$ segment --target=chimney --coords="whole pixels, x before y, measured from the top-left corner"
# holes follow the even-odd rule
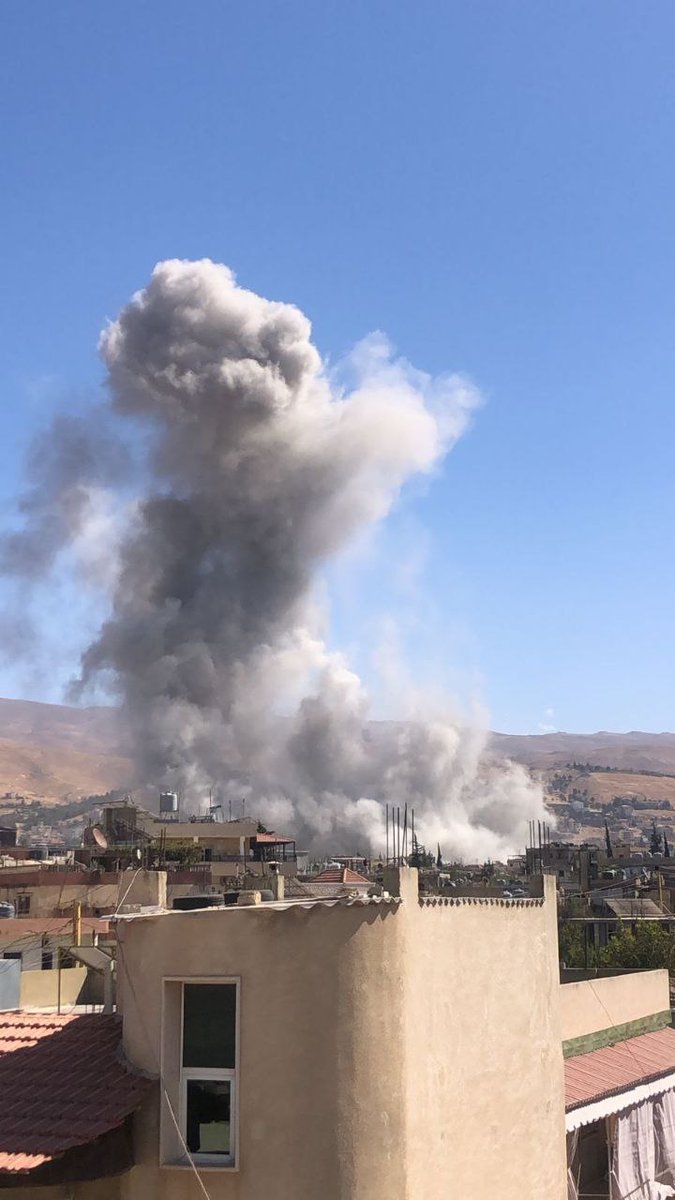
[[[285,893],[285,882],[284,877],[281,873],[277,862],[269,863],[271,875],[272,888],[275,901],[283,901]]]

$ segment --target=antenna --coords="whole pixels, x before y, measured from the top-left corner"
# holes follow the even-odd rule
[[[405,861],[407,854],[407,832],[408,810],[408,806],[406,801],[404,808],[403,842],[403,858]]]

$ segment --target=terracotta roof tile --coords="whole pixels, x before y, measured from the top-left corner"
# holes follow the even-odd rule
[[[598,1050],[565,1059],[565,1071],[566,1109],[570,1110],[639,1085],[675,1071],[675,1029],[668,1028],[641,1035]]]
[[[311,885],[318,884],[327,884],[343,886],[347,885],[360,886],[370,886],[370,881],[358,873],[347,867],[328,867],[323,870],[310,881]]]
[[[65,1016],[4,1012],[0,1017],[0,1172],[28,1172],[72,1148],[89,1142],[120,1125],[142,1100],[151,1082],[129,1072],[121,1061],[121,1024],[114,1016],[91,1014]]]

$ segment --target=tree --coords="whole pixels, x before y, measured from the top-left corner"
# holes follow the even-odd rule
[[[176,862],[181,866],[186,868],[194,865],[201,860],[201,848],[190,839],[178,840],[167,843],[164,855],[165,859],[170,862]]]
[[[433,866],[433,855],[426,851],[425,847],[417,840],[416,836],[413,837],[412,851],[409,857],[408,862],[410,866],[420,868]]]
[[[608,825],[607,821],[605,821],[605,829],[606,849],[608,858],[613,858],[613,851],[610,836]]]
[[[662,843],[662,835],[657,830],[654,819],[653,824],[652,833],[650,839],[650,851],[651,855],[657,855],[661,853]]]
[[[666,969],[671,973],[675,971],[675,933],[669,928],[659,922],[641,919],[632,923],[622,922],[606,947],[599,952],[599,965],[637,969],[661,968]]]

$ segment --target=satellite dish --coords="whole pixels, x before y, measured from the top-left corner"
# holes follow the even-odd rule
[[[94,845],[103,850],[108,849],[108,841],[102,829],[98,826],[90,826],[84,829],[83,840],[84,845],[92,846]]]

